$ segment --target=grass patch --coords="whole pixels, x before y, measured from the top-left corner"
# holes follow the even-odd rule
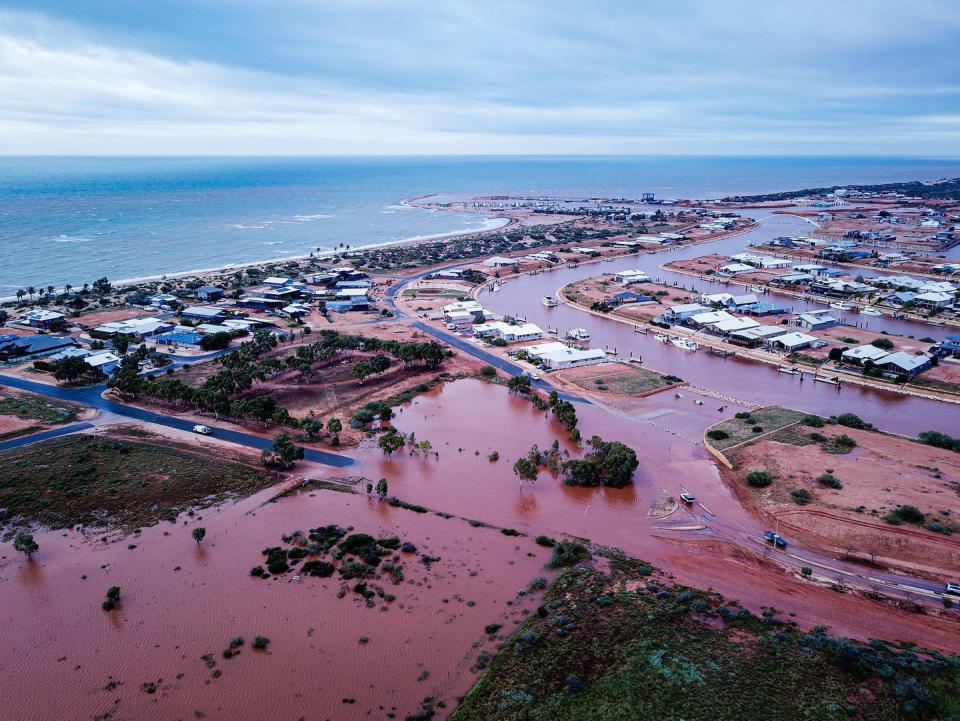
[[[672,386],[674,383],[662,374],[643,368],[631,368],[618,363],[618,369],[613,372],[599,373],[586,377],[566,378],[571,382],[580,387],[591,391],[624,395],[641,394]]]
[[[807,720],[944,718],[956,713],[960,688],[960,661],[916,648],[904,651],[882,641],[861,644],[828,636],[821,630],[805,634],[767,611],[760,618],[715,594],[658,580],[658,576],[637,574],[631,564],[618,564],[609,575],[587,568],[564,571],[544,596],[543,607],[509,638],[489,668],[452,716],[453,721],[512,719],[582,721],[677,719],[721,721]]]
[[[0,415],[12,415],[22,419],[30,419],[37,420],[49,425],[56,425],[68,423],[76,420],[77,416],[76,410],[70,406],[54,404],[38,396],[24,395],[22,396],[6,396],[0,399]]]
[[[795,410],[774,406],[752,410],[746,417],[729,419],[714,425],[708,431],[717,430],[727,434],[726,438],[715,439],[711,436],[711,445],[718,450],[724,450],[754,438],[761,434],[753,431],[753,427],[760,426],[765,432],[772,432],[803,420],[805,414]],[[791,439],[781,442],[793,442]]]
[[[53,528],[79,524],[101,526],[147,526],[165,518],[173,518],[182,510],[195,505],[208,506],[231,495],[244,496],[272,483],[264,472],[239,463],[195,454],[186,447],[164,440],[162,445],[90,435],[77,435],[55,439],[0,454],[0,505],[4,510],[0,519],[4,524],[37,523]]]

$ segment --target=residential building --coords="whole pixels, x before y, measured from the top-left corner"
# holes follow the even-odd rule
[[[875,364],[879,362],[890,354],[887,350],[868,344],[849,349],[842,352],[841,357],[843,362],[855,365],[863,366],[868,360]]]
[[[673,322],[678,322],[698,313],[710,310],[710,309],[698,303],[690,303],[671,306],[665,310],[662,315],[665,320]]]
[[[924,354],[916,355],[909,354],[901,351],[890,354],[878,362],[876,365],[881,368],[884,372],[901,376],[911,377],[916,375],[930,367],[931,363],[930,357]]]
[[[483,264],[492,267],[507,267],[518,266],[519,262],[518,259],[499,256],[494,256],[483,261]]]
[[[209,285],[205,285],[195,289],[195,294],[198,299],[208,302],[211,302],[219,300],[224,297],[224,290],[218,287]]]
[[[187,306],[181,312],[181,317],[206,321],[225,319],[231,315],[231,311],[227,308],[206,306]]]
[[[795,352],[810,347],[818,338],[799,332],[789,332],[785,334],[771,339],[767,345],[771,348],[788,352]]]
[[[605,362],[608,358],[602,349],[591,349],[583,350],[578,348],[568,347],[561,350],[556,350],[543,354],[541,358],[542,364],[551,370],[556,370]]]
[[[36,309],[27,312],[22,319],[30,326],[41,329],[49,329],[65,323],[65,315],[58,312],[45,309]]]
[[[89,367],[106,375],[111,375],[119,365],[121,360],[120,357],[111,352],[105,351],[86,356],[83,360]]]
[[[492,335],[508,342],[516,342],[543,338],[543,330],[534,323],[524,323],[516,325],[511,325],[501,321],[494,321],[474,325],[473,330],[475,336],[484,337]]]
[[[820,330],[832,327],[838,325],[839,321],[831,315],[829,311],[823,310],[819,311],[813,311],[805,313],[799,315],[795,321],[796,325],[802,328],[810,330]]]

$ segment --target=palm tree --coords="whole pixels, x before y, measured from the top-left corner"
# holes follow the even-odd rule
[[[32,286],[31,286],[27,288],[27,292],[32,300],[33,299],[33,295],[36,293],[36,289]]]
[[[26,291],[23,289],[18,289],[16,293],[16,295],[18,299],[18,301],[22,301],[22,298],[26,295]]]
[[[73,287],[71,283],[66,283],[64,287],[66,293],[69,294]]]
[[[48,285],[47,288],[47,292],[52,295],[55,289],[55,286],[53,285]]]

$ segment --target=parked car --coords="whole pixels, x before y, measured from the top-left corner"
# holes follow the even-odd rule
[[[949,594],[960,595],[960,582],[948,582],[945,586],[945,592]]]
[[[682,492],[679,497],[684,503],[691,504],[695,501],[695,496],[687,492]]]
[[[203,435],[209,435],[213,432],[207,425],[198,424],[193,426],[192,431],[195,433]]]
[[[769,530],[764,533],[764,537],[765,541],[774,545],[774,546],[784,548],[788,545],[785,539],[784,539],[772,530]]]

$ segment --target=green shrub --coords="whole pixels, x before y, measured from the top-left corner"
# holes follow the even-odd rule
[[[571,566],[590,558],[591,554],[586,547],[577,542],[564,540],[559,542],[554,548],[552,557],[548,565],[551,568],[557,568]]]
[[[836,489],[838,490],[843,488],[842,482],[829,472],[825,472],[818,477],[817,480],[820,484],[826,487]]]
[[[898,525],[903,522],[914,524],[923,524],[926,516],[915,507],[910,505],[902,505],[890,512],[885,516],[885,520],[894,525]]]
[[[791,491],[791,496],[797,505],[805,505],[811,502],[812,498],[812,495],[809,490],[801,488]]]
[[[812,569],[809,567],[805,566],[801,568],[801,574],[805,577],[810,577],[812,574]]]
[[[805,415],[801,422],[804,425],[817,428],[822,428],[825,424],[823,418],[817,415],[809,414]]]
[[[722,430],[718,429],[714,429],[707,432],[706,437],[712,440],[723,440],[729,438],[729,434]]]
[[[755,470],[749,472],[746,477],[747,483],[751,486],[760,488],[768,486],[772,483],[772,478],[769,472],[764,470]]]
[[[554,547],[557,542],[553,539],[545,535],[539,535],[534,541],[539,545],[547,547]]]

